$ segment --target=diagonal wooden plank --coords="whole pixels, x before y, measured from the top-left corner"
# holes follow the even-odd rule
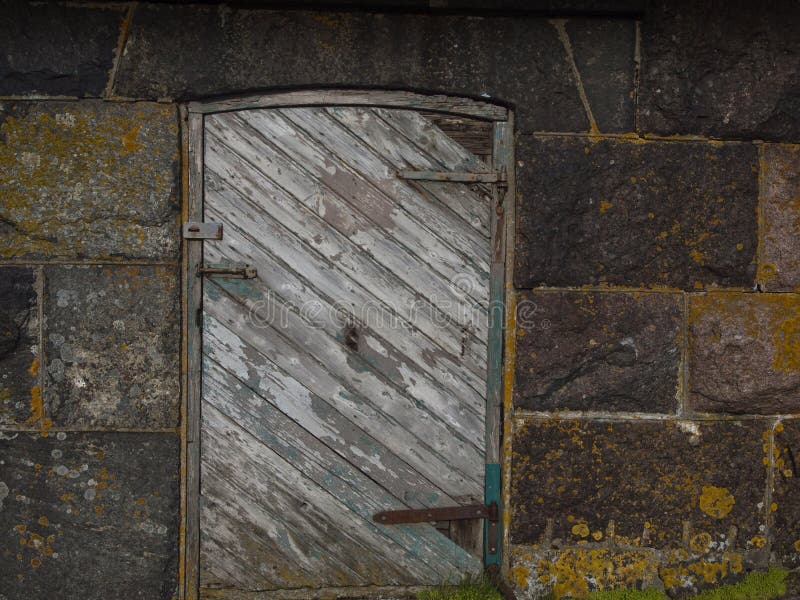
[[[322,109],[294,108],[277,111],[285,118],[299,128],[316,143],[327,149],[340,160],[395,201],[399,207],[414,216],[446,244],[457,249],[466,257],[482,257],[485,253],[485,238],[458,218],[450,211],[424,201],[408,186],[395,175],[397,169],[350,131],[326,115]],[[264,122],[265,115],[257,115],[258,122]]]
[[[407,506],[361,471],[355,468],[340,456],[285,415],[223,368],[217,366],[205,369],[204,382],[207,390],[206,401],[246,430],[263,444],[288,461],[307,478],[325,489],[343,505],[366,521],[372,521],[372,515],[379,511],[402,508]],[[474,571],[481,566],[475,559],[441,534],[432,526],[423,524],[394,527],[378,525],[375,531],[387,539],[387,544],[393,541],[435,573],[438,578],[445,579],[452,573]],[[350,440],[356,444],[361,440]]]
[[[220,281],[208,284],[204,301],[208,314],[225,323],[226,327],[252,345],[259,347],[266,342],[265,337],[274,337],[276,332],[292,341],[295,347],[303,350],[290,354],[296,358],[304,356],[319,363],[344,386],[357,392],[383,413],[390,416],[436,452],[448,458],[451,470],[474,482],[481,479],[476,461],[483,457],[483,440],[476,437],[483,432],[483,421],[473,413],[464,410],[455,402],[429,409],[432,399],[426,398],[424,403],[419,399],[408,396],[367,368],[360,359],[342,351],[343,345],[309,326],[301,317],[281,304],[274,296],[254,300],[241,295],[232,296],[225,292],[224,283]],[[282,323],[272,323],[265,329],[253,328],[253,318],[259,315],[281,315]]]
[[[208,204],[224,218],[234,222],[239,219],[248,224],[263,246],[300,274],[306,275],[321,269],[331,272],[340,272],[347,275],[347,285],[354,287],[359,285],[383,306],[401,315],[454,356],[460,357],[460,361],[481,379],[485,377],[486,354],[485,338],[479,340],[475,332],[469,333],[427,300],[421,297],[411,288],[398,284],[396,277],[387,272],[325,226],[306,230],[308,222],[297,222],[291,211],[273,207],[269,213],[252,204],[250,197],[266,192],[256,183],[252,185],[247,181],[238,180],[236,184],[243,189],[234,188],[209,167],[207,174],[206,196]],[[485,318],[485,309],[475,313]]]
[[[334,346],[353,360],[363,361],[362,368],[366,368],[389,381],[406,395],[425,399],[431,408],[457,403],[482,420],[485,411],[485,398],[470,389],[458,390],[420,368],[417,364],[382,338],[377,331],[370,326],[370,316],[362,311],[360,307],[336,306],[323,297],[315,296],[309,287],[304,287],[303,294],[305,300],[299,304],[290,303],[283,294],[276,292],[282,287],[285,280],[278,280],[275,288],[263,278],[273,264],[254,248],[261,270],[258,278],[245,283],[220,280],[219,284],[235,295],[240,291],[246,290],[248,296],[263,301],[267,309],[271,306],[269,297],[273,296],[280,301],[280,307],[288,306],[301,315],[305,315],[314,329],[335,340]],[[217,246],[214,251],[207,251],[208,259],[214,262],[249,262],[231,246]],[[353,350],[347,347],[345,329],[354,326],[358,334],[357,349]],[[392,330],[391,326],[382,330]]]
[[[406,169],[481,172],[490,170],[487,166],[451,140],[442,132],[429,129],[417,146],[408,138],[421,128],[419,121],[425,118],[412,111],[384,111],[372,108],[354,109],[345,109],[341,107],[328,107],[324,111],[387,160],[397,169]],[[439,202],[452,212],[452,216],[478,231],[485,238],[489,237],[489,213],[491,201],[487,194],[473,191],[473,187],[479,191],[479,186],[446,184],[434,187],[428,192],[436,200],[429,204],[435,207]],[[426,152],[423,148],[428,144],[444,145],[444,140],[448,141],[446,147],[449,151],[444,156]],[[383,118],[387,112],[394,113],[394,127]],[[418,184],[407,183],[413,187],[425,187]]]
[[[448,353],[388,307],[381,305],[376,298],[362,291],[360,287],[353,285],[338,273],[317,262],[312,273],[297,273],[269,251],[263,237],[258,241],[238,224],[227,224],[228,237],[221,243],[208,246],[205,251],[207,261],[214,264],[224,262],[258,264],[258,278],[270,292],[277,294],[296,307],[321,306],[322,324],[330,334],[331,315],[344,319],[340,313],[357,314],[361,325],[359,334],[367,349],[374,348],[383,355],[406,357],[479,413],[483,412],[485,404],[485,381],[464,367],[458,358]],[[224,214],[208,209],[207,216],[212,219],[222,220]]]
[[[214,121],[209,128],[209,133],[267,178],[273,181],[342,233],[360,245],[369,247],[377,260],[386,261],[386,268],[398,267],[398,263],[391,258],[398,252],[419,263],[422,270],[431,270],[449,280],[457,274],[468,275],[474,279],[476,301],[486,300],[476,295],[486,291],[481,287],[487,276],[488,257],[477,254],[467,256],[437,238],[428,230],[417,223],[388,196],[332,155],[323,151],[300,136],[287,137],[280,128],[293,127],[275,114],[268,121],[255,124],[239,116]],[[270,123],[276,131],[267,130],[264,123]]]
[[[327,540],[325,564],[344,564],[369,581],[391,584],[402,584],[432,578],[428,567],[398,545],[380,534],[377,525],[360,518],[344,506],[323,487],[316,484],[303,473],[259,441],[249,432],[208,404],[204,404],[204,426],[209,434],[203,444],[210,444],[215,454],[226,458],[227,464],[217,462],[209,468],[221,467],[227,475],[225,483],[234,486],[240,495],[263,505],[270,505],[286,521],[302,529],[304,535],[312,539]],[[297,556],[303,552],[287,548],[289,556]],[[347,551],[358,547],[362,552]],[[274,520],[269,525],[278,525]]]
[[[451,240],[444,240],[441,233],[432,230],[428,222],[422,218],[431,215],[409,213],[391,194],[384,190],[343,156],[338,156],[277,112],[266,114],[255,112],[229,117],[221,122],[228,127],[237,127],[237,123],[243,123],[259,133],[265,143],[313,176],[323,186],[334,192],[353,210],[382,228],[393,238],[447,276],[452,268],[476,268],[478,274],[485,272],[488,266],[487,258],[479,252],[469,253],[463,252],[461,246],[453,244]],[[447,210],[446,217],[451,218],[468,239],[478,240],[479,245],[485,236],[473,231]],[[314,116],[333,125],[338,126],[321,108]],[[428,212],[437,212],[440,208],[430,204]],[[393,168],[386,173],[394,179],[395,174]]]
[[[359,468],[377,483],[410,506],[423,507],[456,503],[444,491],[417,472],[400,457],[368,433],[351,422],[333,406],[306,388],[254,348],[236,339],[231,332],[218,324],[214,324],[206,337],[206,360],[203,367],[212,373],[223,367],[239,379],[240,384],[248,386],[252,393],[258,395],[337,453],[345,460]]]

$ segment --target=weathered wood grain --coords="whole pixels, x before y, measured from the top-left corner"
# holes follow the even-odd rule
[[[345,326],[351,322],[358,328],[360,356],[376,370],[390,366],[392,374],[401,378],[401,387],[411,389],[424,384],[443,389],[443,393],[452,394],[477,414],[482,414],[485,401],[485,390],[478,391],[485,383],[472,373],[459,366],[459,358],[444,352],[424,335],[415,334],[409,322],[399,326],[392,320],[371,319],[367,321],[343,318],[342,307],[356,305],[368,301],[369,296],[349,293],[343,285],[324,286],[325,280],[303,279],[267,252],[245,231],[236,231],[240,235],[237,246],[219,248],[210,247],[205,256],[210,263],[224,262],[258,264],[259,281],[249,285],[250,290],[278,296],[289,305],[300,308],[309,303],[318,308],[313,317],[314,324],[333,337],[340,337]]]
[[[346,586],[438,584],[480,571],[481,561],[473,555],[480,542],[479,527],[456,528],[453,542],[429,524],[381,526],[371,520],[378,511],[481,502],[484,492],[487,351],[490,333],[491,203],[488,187],[451,182],[408,182],[396,178],[399,168],[486,171],[487,166],[413,111],[366,108],[321,107],[229,112],[205,117],[203,164],[204,218],[225,223],[224,239],[204,243],[207,264],[249,263],[259,270],[256,280],[205,278],[203,289],[201,586],[204,597],[223,597],[299,588],[307,590]],[[363,310],[380,308],[380,319]]]
[[[263,197],[268,194],[281,195],[280,188],[271,187],[260,179],[239,177],[222,167],[223,174],[216,174],[217,165],[212,162],[207,169],[207,193],[215,198],[219,211],[218,218],[232,220],[243,218],[243,225],[252,229],[262,245],[310,282],[316,281],[316,277],[309,277],[314,270],[323,270],[335,274],[341,273],[348,288],[363,288],[372,298],[372,304],[355,305],[364,313],[372,305],[390,313],[398,313],[422,331],[446,351],[457,357],[479,377],[485,377],[485,338],[479,339],[466,323],[461,324],[451,314],[460,310],[453,308],[457,301],[449,298],[449,315],[442,311],[439,303],[425,297],[413,287],[405,283],[342,235],[310,215],[304,215],[301,207],[288,205],[285,209],[279,201],[271,203],[268,211],[250,199],[254,197]],[[469,309],[471,315],[477,312],[480,318],[485,311]],[[228,180],[236,182],[235,188]]]
[[[189,102],[189,111],[203,114],[259,108],[305,106],[320,106],[339,105],[344,106],[395,107],[410,108],[425,111],[439,111],[451,114],[468,116],[494,121],[504,121],[507,117],[508,111],[503,107],[473,99],[400,91],[366,90],[308,90],[289,92],[283,92],[225,99],[214,102]]]
[[[346,508],[366,521],[371,522],[373,513],[406,505],[370,478],[371,469],[361,464],[358,469],[344,460],[320,439],[286,416],[264,397],[221,366],[217,365],[203,376],[209,403],[263,444],[282,457],[306,478],[320,486],[340,501]],[[474,566],[474,562],[465,551],[455,556],[452,545],[428,524],[393,527],[369,524],[374,533],[384,539],[388,547],[399,545],[443,579],[448,577],[451,572],[460,572]],[[351,440],[350,444],[357,444],[358,440]],[[326,441],[333,441],[329,436]]]

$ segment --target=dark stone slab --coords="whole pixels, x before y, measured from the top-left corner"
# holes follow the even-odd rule
[[[710,293],[689,295],[688,333],[689,339],[689,404],[695,411],[743,414],[791,414],[800,412],[800,296],[789,294]]]
[[[143,5],[137,9],[126,50],[118,69],[116,93],[128,97],[161,98],[192,98],[267,89],[328,86],[339,87],[375,87],[429,91],[488,97],[517,105],[517,127],[524,131],[537,130],[587,131],[588,124],[564,49],[554,26],[543,18],[482,17],[452,14],[324,12],[258,10],[217,7]]]
[[[588,101],[599,130],[605,133],[634,132],[634,97],[636,25],[632,19],[569,19],[565,25],[570,41],[574,57]]]
[[[172,598],[177,585],[180,453],[179,437],[171,434],[93,433],[60,433],[43,437],[37,434],[19,434],[11,440],[7,435],[0,439],[0,593],[8,598],[78,598],[85,600],[120,598],[151,600]]]
[[[65,6],[59,3],[26,2],[11,0],[0,4],[0,37],[3,41],[3,50],[0,54],[0,95],[28,95],[32,94],[56,96],[97,97],[102,94],[108,82],[125,8],[119,6],[93,7]]]
[[[797,34],[797,24],[800,20],[800,5],[795,2],[772,1],[759,3],[714,1],[710,2],[660,0],[651,4],[642,22],[642,66],[638,108],[639,129],[644,132],[662,134],[699,134],[713,137],[797,141],[800,137],[800,38]]]
[[[592,284],[652,287],[665,286],[686,289],[708,286],[753,286],[757,240],[757,157],[754,145],[736,143],[724,144],[608,139],[593,141],[589,138],[525,136],[517,143],[517,233],[515,279],[517,287],[552,286],[574,286]]]
[[[761,204],[763,223],[763,236],[761,242],[761,258],[757,278],[767,291],[800,291],[800,208],[800,145],[764,144],[762,149],[761,174],[762,187]]]
[[[573,544],[607,540],[613,520],[614,538],[619,545],[659,548],[682,547],[685,520],[690,523],[690,538],[708,539],[707,547],[735,547],[728,539],[731,526],[738,528],[735,546],[747,549],[759,545],[766,514],[763,507],[767,475],[761,438],[768,426],[758,422],[713,422],[703,423],[664,421],[612,422],[559,420],[527,420],[514,432],[511,483],[511,542],[517,544]],[[552,531],[547,531],[548,520],[552,520]]]
[[[682,338],[682,296],[678,294],[654,293],[533,292],[522,293],[518,303],[514,403],[517,408],[546,411],[561,410],[627,411],[671,413],[677,410]]]
[[[800,423],[796,420],[787,420],[777,425],[775,432],[775,470],[771,509],[772,519],[773,550],[785,566],[792,568],[800,567]]]
[[[179,134],[177,112],[174,106],[143,103],[106,103],[99,101],[75,102],[0,102],[0,228],[0,259],[70,258],[113,259],[120,257],[143,259],[177,259],[179,250],[178,212],[179,180],[178,176]]]
[[[179,417],[179,358],[180,336],[179,281],[177,269],[169,267],[128,266],[84,267],[53,266],[45,268],[44,339],[46,361],[45,400],[47,417],[56,425],[108,426],[132,428],[167,428],[177,426]]]
[[[39,369],[39,333],[38,294],[36,284],[36,271],[30,268],[18,267],[0,267],[0,425],[25,425],[38,428],[42,405]]]

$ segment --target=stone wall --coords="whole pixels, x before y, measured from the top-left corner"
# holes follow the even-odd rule
[[[277,10],[245,5],[3,3],[0,10],[0,263],[0,598],[171,598],[177,594],[180,491],[180,104],[188,100],[266,90],[330,87],[379,87],[488,97],[514,108],[516,116],[517,222],[514,272],[516,329],[509,333],[505,430],[506,572],[520,598],[546,592],[579,596],[594,588],[654,586],[679,594],[733,580],[770,563],[800,567],[800,487],[797,468],[800,422],[800,44],[794,32],[800,19],[797,3],[595,2],[396,1],[351,3],[346,10]]]

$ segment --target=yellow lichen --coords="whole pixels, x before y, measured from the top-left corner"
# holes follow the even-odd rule
[[[514,582],[521,590],[526,590],[528,583],[528,578],[530,574],[529,569],[521,565],[515,565],[511,570],[512,578]]]
[[[772,366],[775,371],[780,373],[791,374],[796,373],[800,371],[800,316],[796,316],[782,322],[778,327],[774,337],[775,353]]]
[[[570,528],[573,535],[583,538],[587,537],[589,534],[589,528],[586,523],[579,523]]]
[[[609,210],[613,205],[612,203],[604,200],[600,202],[599,209],[599,213],[603,214]]]
[[[727,488],[723,488],[714,486],[703,486],[699,499],[699,506],[702,511],[713,518],[720,519],[728,515],[732,509],[735,503],[734,497]]]

